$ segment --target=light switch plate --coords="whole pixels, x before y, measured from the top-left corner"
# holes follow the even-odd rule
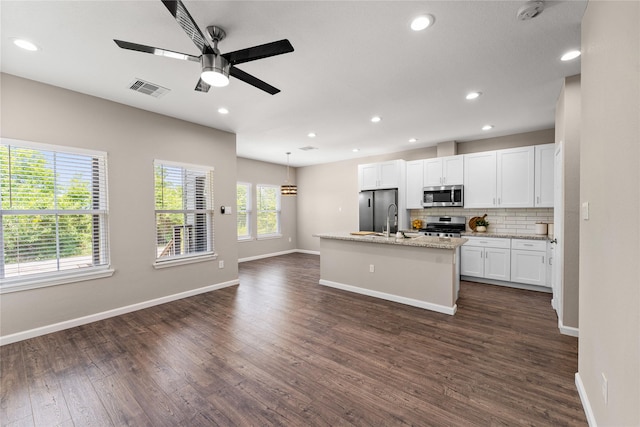
[[[588,220],[589,218],[589,202],[583,202],[582,205],[582,219],[584,220]]]

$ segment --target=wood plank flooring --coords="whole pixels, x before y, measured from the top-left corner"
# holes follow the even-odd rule
[[[319,256],[292,254],[240,264],[240,285],[1,347],[0,426],[349,426],[518,426],[587,426],[573,379],[577,368],[577,339],[559,334],[549,294],[463,282],[455,317],[319,286]]]

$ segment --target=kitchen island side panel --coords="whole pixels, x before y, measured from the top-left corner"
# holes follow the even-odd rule
[[[321,258],[321,281],[328,281],[362,289],[416,300],[449,308],[454,308],[456,297],[456,281],[455,250],[404,246],[398,246],[347,241],[321,238],[320,246]],[[374,271],[370,272],[371,264]]]

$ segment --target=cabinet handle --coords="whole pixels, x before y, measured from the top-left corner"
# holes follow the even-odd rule
[[[526,243],[522,245],[526,246],[530,246],[529,247],[533,246],[533,244],[526,244]]]
[[[545,256],[542,256],[541,258],[543,265],[545,262]]]
[[[551,256],[549,259],[549,265],[553,265],[552,261],[553,259]]]
[[[446,184],[446,177],[443,177],[442,180],[443,184]]]
[[[496,198],[493,198],[493,205],[496,205]]]
[[[538,201],[535,203],[540,204],[540,198],[538,195],[536,199]]]
[[[501,203],[501,198],[498,198],[498,205],[502,204]]]

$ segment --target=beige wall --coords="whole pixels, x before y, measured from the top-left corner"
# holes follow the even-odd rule
[[[395,159],[416,160],[437,157],[437,146],[413,150],[320,165],[298,168],[297,177],[299,190],[298,201],[298,249],[319,252],[319,238],[312,237],[313,233],[346,232],[358,230],[358,188],[357,165]],[[554,143],[554,129],[546,130],[480,140],[456,143],[458,154],[462,154],[523,146]]]
[[[583,390],[595,423],[600,426],[640,426],[640,234],[637,220],[640,214],[640,1],[589,1],[582,24],[582,107],[580,189],[581,203],[589,203],[589,219],[580,221],[580,330],[578,379],[584,386]],[[601,390],[602,374],[608,379],[608,404],[604,400]]]
[[[297,243],[296,223],[297,215],[297,196],[281,196],[281,229],[282,237],[256,240],[257,219],[255,213],[256,191],[256,184],[282,185],[287,177],[287,170],[286,166],[242,158],[237,158],[237,181],[252,184],[252,197],[254,208],[251,223],[253,240],[238,241],[238,256],[240,260],[249,259],[295,250]],[[289,168],[289,180],[291,184],[296,184],[296,168]]]
[[[566,78],[556,106],[556,130],[555,137],[556,143],[562,143],[563,151],[563,180],[564,184],[563,203],[563,224],[562,235],[557,237],[562,240],[564,257],[562,265],[563,294],[562,321],[564,326],[578,328],[579,273],[580,211],[580,143],[581,109],[580,75]]]
[[[236,158],[235,135],[125,106],[101,99],[9,75],[1,74],[2,137],[105,151],[108,155],[111,263],[115,273],[112,277],[5,294],[0,297],[1,326],[0,334],[4,336],[29,330],[203,287],[238,280],[237,259],[236,216],[215,214],[215,249],[226,266],[219,270],[217,260],[160,269],[153,269],[155,241],[153,186],[153,159],[210,165],[215,168],[214,178],[215,206],[236,204]]]

